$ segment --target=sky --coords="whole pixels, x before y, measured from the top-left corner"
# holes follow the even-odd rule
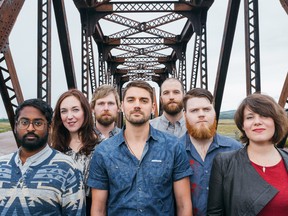
[[[279,1],[259,1],[260,55],[261,85],[262,92],[272,96],[277,102],[281,93],[288,69],[288,27],[288,16]],[[31,0],[27,0],[24,4],[11,33],[9,39],[10,47],[24,99],[37,97],[37,7],[37,1]],[[221,107],[221,111],[235,110],[246,95],[245,48],[244,19],[244,1],[241,1],[236,30],[232,50]],[[228,0],[219,0],[214,2],[208,12],[207,23],[207,45],[208,77],[208,88],[213,94],[219,58],[228,2]],[[78,11],[72,0],[66,0],[65,3],[72,52],[77,82],[77,88],[81,90],[81,37],[80,16]],[[54,107],[58,98],[67,88],[63,64],[53,9],[52,8],[52,96],[51,106]],[[191,71],[192,58],[194,43],[193,37],[187,47],[187,74]],[[7,114],[0,94],[0,118],[7,118]],[[93,44],[95,50],[94,55],[97,55],[96,48],[96,44]]]

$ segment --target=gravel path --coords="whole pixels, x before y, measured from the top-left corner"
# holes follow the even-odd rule
[[[17,147],[15,139],[13,135],[12,131],[7,131],[9,132],[0,133],[0,156],[3,155],[5,155],[16,151],[17,149]]]

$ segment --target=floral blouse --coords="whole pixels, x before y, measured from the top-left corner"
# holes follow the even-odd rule
[[[85,154],[73,151],[74,150],[70,149],[64,153],[69,156],[75,161],[76,161],[77,165],[78,165],[78,169],[82,172],[83,176],[84,186],[85,184],[85,190],[86,196],[92,197],[91,196],[91,190],[87,185],[88,173],[89,175],[90,162],[94,151],[95,150],[91,151],[90,155],[86,156]]]

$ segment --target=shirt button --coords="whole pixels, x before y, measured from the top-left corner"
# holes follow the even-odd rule
[[[139,186],[138,190],[141,191],[141,188]]]
[[[138,211],[142,213],[144,211],[142,209],[138,209],[140,210]]]
[[[208,172],[208,170],[205,170],[206,175]]]
[[[206,187],[206,190],[209,190],[209,187]]]

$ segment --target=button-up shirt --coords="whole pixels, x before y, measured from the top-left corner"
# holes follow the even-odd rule
[[[182,118],[180,119],[173,124],[166,118],[164,114],[162,114],[162,115],[151,120],[150,119],[150,124],[155,128],[161,131],[171,134],[175,135],[176,137],[180,137],[184,135],[187,130],[186,127],[184,116],[180,117]]]
[[[217,134],[214,136],[213,141],[210,145],[208,150],[204,162],[194,146],[191,142],[190,137],[187,132],[183,137],[180,138],[180,143],[185,143],[185,146],[189,161],[191,167],[194,173],[190,176],[191,192],[191,196],[193,208],[193,216],[206,216],[208,195],[209,187],[209,182],[212,165],[214,157],[220,152],[230,151],[239,149],[243,147],[241,143],[231,138],[227,137]]]
[[[115,128],[113,130],[109,132],[109,137],[107,138],[109,138],[117,134],[121,131],[121,129],[117,127],[113,127]],[[98,127],[95,127],[95,131],[97,135],[101,141],[107,139],[97,128]]]
[[[107,215],[123,215],[127,216],[132,215],[143,215],[147,216],[151,215],[164,216],[174,215],[173,182],[188,176],[192,174],[184,147],[185,146],[178,143],[178,139],[174,136],[161,132],[150,126],[150,133],[145,145],[141,159],[139,161],[128,149],[123,135],[124,129],[117,135],[100,143],[100,145],[96,148],[92,158],[88,181],[90,187],[109,191],[108,206]]]

